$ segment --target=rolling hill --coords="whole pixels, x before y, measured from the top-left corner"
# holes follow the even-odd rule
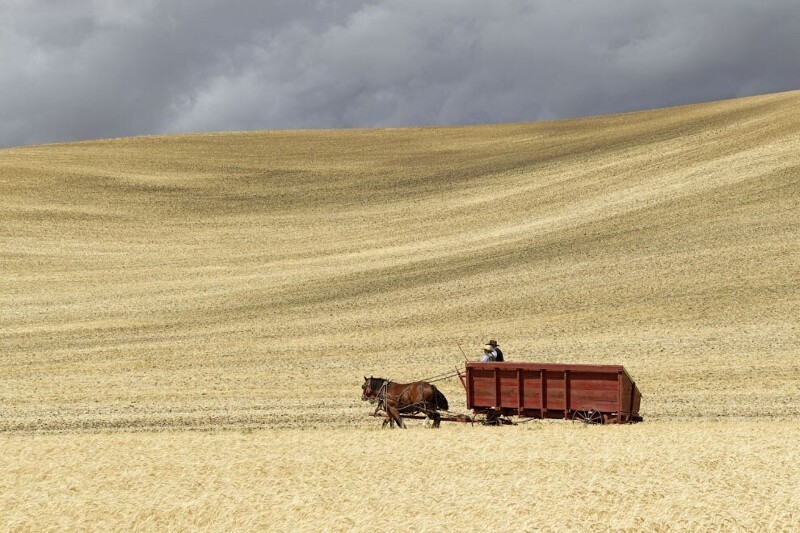
[[[117,139],[0,150],[0,448],[0,524],[8,529],[399,530],[795,529],[800,522],[797,455],[800,433],[800,91],[658,110],[544,123],[380,130],[247,132]],[[585,427],[554,421],[499,428],[450,424],[438,430],[382,431],[358,396],[363,374],[411,381],[447,371],[463,361],[458,343],[473,357],[488,338],[498,339],[508,360],[624,364],[642,390],[644,423],[625,427]],[[462,385],[453,380],[441,384],[453,410],[465,409]]]
[[[498,338],[512,360],[623,363],[641,384],[646,417],[797,416],[800,412],[800,330],[800,92],[792,92],[652,111],[545,123],[416,129],[252,132],[133,138],[0,150],[0,370],[4,377],[0,405],[0,427],[7,432],[96,428],[339,425],[362,419],[356,390],[363,374],[384,375],[398,380],[422,378],[452,368],[461,358],[456,342],[474,353],[485,338]],[[446,389],[458,398],[460,384]]]

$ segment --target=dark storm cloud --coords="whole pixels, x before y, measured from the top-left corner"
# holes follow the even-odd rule
[[[731,0],[506,1],[465,0],[339,1],[158,1],[0,2],[0,146],[154,133],[252,129],[391,126],[523,121],[616,112],[800,88],[800,9],[794,0],[752,2]]]

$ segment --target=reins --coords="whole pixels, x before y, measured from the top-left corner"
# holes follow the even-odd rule
[[[424,381],[430,383],[441,381],[452,378],[458,376],[460,372],[465,368],[459,367],[454,370],[450,370],[433,376],[429,378],[426,378],[418,381]]]

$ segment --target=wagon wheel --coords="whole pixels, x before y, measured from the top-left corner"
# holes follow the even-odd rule
[[[572,418],[573,423],[578,422],[589,424],[603,424],[603,419],[602,414],[598,411],[593,410],[583,411],[578,410],[573,413]]]
[[[473,417],[473,423],[478,423],[482,425],[497,425],[497,417],[490,411],[482,411],[480,412],[476,412]]]
[[[473,424],[478,423],[482,425],[497,426],[508,423],[504,417],[496,411],[491,409],[487,409],[475,413],[471,420]]]

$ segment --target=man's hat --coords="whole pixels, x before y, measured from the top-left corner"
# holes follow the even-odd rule
[[[498,345],[497,341],[495,340],[489,340],[487,344],[488,346],[497,347]]]

